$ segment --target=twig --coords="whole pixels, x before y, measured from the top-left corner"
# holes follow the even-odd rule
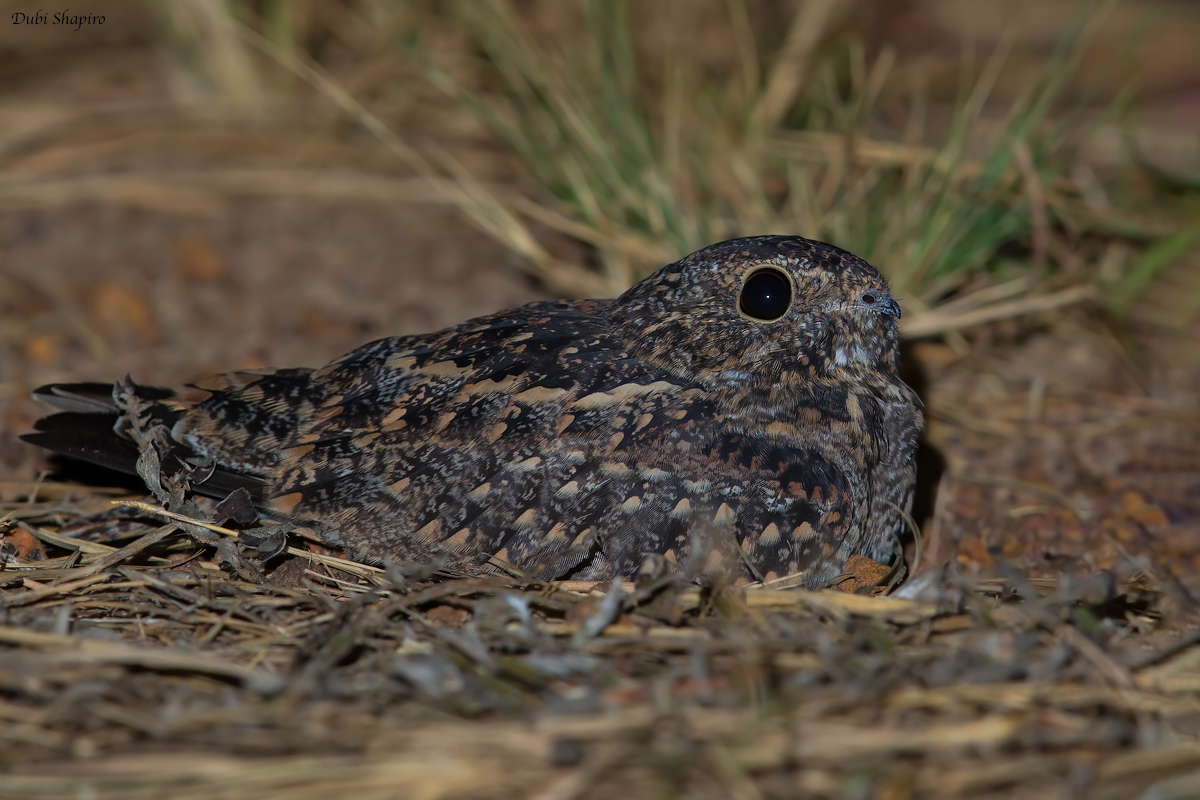
[[[1027,143],[1019,140],[1014,146],[1013,150],[1015,159],[1022,174],[1027,192],[1030,198],[1033,248],[1032,259],[1035,266],[1039,268],[1045,266],[1049,246],[1050,232],[1046,198],[1039,175],[1033,162],[1032,154]]]
[[[768,76],[766,87],[753,113],[753,118],[761,131],[769,131],[777,127],[806,81],[811,59],[826,30],[831,14],[838,3],[834,0],[803,0],[793,19],[786,42]]]
[[[30,604],[61,594],[67,594],[105,580],[108,576],[95,574],[75,581],[52,585],[46,585],[0,600],[0,607],[16,607]],[[32,582],[26,579],[27,585]]]
[[[1097,296],[1096,286],[1084,285],[1069,288],[1048,294],[989,306],[966,313],[948,317],[933,311],[921,315],[906,323],[902,321],[901,330],[903,335],[910,338],[918,338],[953,331],[1019,316],[1047,311],[1091,300]]]
[[[75,578],[81,578],[101,572],[137,554],[160,541],[178,529],[175,525],[166,525],[140,537],[129,544],[72,573],[70,577]]]
[[[930,535],[927,540],[927,561],[930,566],[935,568],[941,566],[939,554],[943,521],[950,495],[950,488],[951,484],[949,471],[945,471],[939,480],[932,518]],[[914,570],[914,578],[918,572]]]
[[[76,636],[43,633],[0,625],[0,643],[51,650],[51,661],[71,664],[110,663],[142,667],[147,669],[203,673],[236,680],[259,693],[270,694],[283,687],[282,678],[208,657],[181,651],[137,647],[121,644],[84,639]]]
[[[385,573],[383,569],[362,563],[315,553],[311,551],[288,546],[285,551],[291,555],[354,575],[375,583],[381,582]],[[197,526],[236,540],[241,534],[237,531],[201,521],[140,501],[110,501],[114,505],[131,507],[166,518]]]

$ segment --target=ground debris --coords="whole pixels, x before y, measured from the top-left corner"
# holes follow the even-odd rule
[[[841,797],[850,782],[893,796],[984,796],[1054,786],[1096,797],[1125,797],[1158,785],[1175,792],[1200,765],[1200,650],[1194,602],[1184,587],[1159,584],[1137,570],[1088,576],[1033,576],[1008,568],[964,576],[954,568],[928,570],[892,596],[787,588],[695,586],[657,575],[636,582],[532,582],[508,575],[435,581],[369,571],[293,539],[284,551],[271,542],[260,583],[220,568],[220,551],[179,532],[171,515],[135,500],[123,500],[125,514],[166,517],[168,524],[99,543],[63,534],[84,530],[59,499],[53,513],[9,521],[0,580],[0,738],[4,739],[0,797],[160,797],[369,794],[400,783],[428,797],[589,796],[602,789],[637,796],[715,786],[739,796]],[[240,532],[203,522],[205,531],[234,547]]]

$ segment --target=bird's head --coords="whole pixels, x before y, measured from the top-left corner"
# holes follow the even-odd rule
[[[897,367],[900,311],[882,275],[863,260],[836,247],[794,236],[764,236],[732,240],[707,247],[657,271],[622,295],[614,305],[614,317],[634,354],[702,382],[729,383],[770,381],[786,374],[802,374],[816,378],[847,369],[879,370],[893,375]]]

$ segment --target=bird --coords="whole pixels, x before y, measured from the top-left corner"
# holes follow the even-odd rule
[[[303,527],[362,563],[434,563],[460,574],[485,574],[503,565],[539,580],[632,578],[650,562],[698,581],[721,573],[739,583],[783,580],[814,589],[832,584],[854,554],[891,563],[914,494],[916,447],[924,425],[921,400],[898,376],[900,309],[880,271],[849,252],[803,237],[770,235],[735,239],[703,248],[649,275],[615,299],[538,302],[466,321],[438,332],[379,339],[318,368],[243,369],[169,390],[133,384],[50,384],[33,395],[59,412],[40,419],[24,440],[64,455],[132,473],[148,446],[160,460],[193,465],[191,491],[218,498],[244,488],[263,517]]]

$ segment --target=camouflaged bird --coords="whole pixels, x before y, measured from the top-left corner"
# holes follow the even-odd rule
[[[899,309],[878,271],[846,251],[798,237],[764,236],[714,244],[658,271],[613,300],[534,303],[429,334],[388,338],[364,346],[322,368],[234,372],[177,393],[131,385],[51,385],[34,396],[67,412],[44,418],[26,440],[72,456],[131,471],[139,451],[130,439],[131,403],[160,424],[159,455],[210,459],[215,468],[193,489],[219,497],[243,485],[265,515],[311,527],[328,543],[366,562],[433,562],[469,572],[484,572],[492,556],[537,577],[591,579],[633,575],[647,556],[657,555],[694,576],[731,569],[745,579],[803,573],[798,582],[814,588],[831,582],[854,553],[890,562],[915,486],[914,452],[923,423],[919,399],[897,376]]]

